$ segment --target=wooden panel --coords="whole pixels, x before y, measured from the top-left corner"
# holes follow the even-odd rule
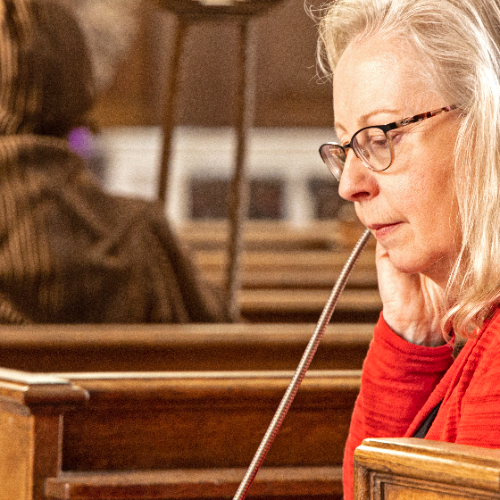
[[[335,283],[349,255],[344,252],[309,252],[305,251],[296,253],[288,252],[283,253],[253,254],[245,251],[242,255],[242,286],[243,290],[252,289],[331,289]],[[223,285],[225,274],[225,258],[220,254],[199,253],[195,254],[193,259],[200,271],[201,277],[206,281],[217,286]],[[367,288],[377,291],[377,275],[374,260],[365,265],[365,258],[361,258],[359,265],[355,266],[347,283],[347,288]],[[367,258],[373,257],[367,254]]]
[[[295,231],[284,225],[249,224],[245,234],[245,242],[250,246],[241,255],[242,290],[239,295],[242,319],[252,322],[317,322],[334,285],[352,250],[352,245],[347,250],[345,241],[357,240],[360,228],[356,225],[329,224],[333,228],[329,233],[326,225],[320,223],[307,231]],[[333,322],[376,322],[382,309],[382,305],[377,286],[377,277],[375,263],[375,246],[373,241],[364,252],[360,255],[334,313]],[[214,285],[221,286],[224,282],[227,264],[227,253],[224,248],[225,236],[223,224],[208,223],[184,227],[179,232],[182,240],[191,248],[194,261],[199,270],[201,278]],[[208,237],[208,229],[213,226],[216,230],[213,237]],[[277,246],[273,249],[274,239]]]
[[[359,500],[447,500],[496,499],[500,498],[500,450],[496,450],[411,438],[401,439],[373,439],[365,440],[355,453],[355,472],[354,476],[355,498]]]
[[[242,289],[331,289],[338,277],[356,242],[361,235],[363,228],[356,224],[343,224],[331,221],[327,223],[317,222],[304,229],[292,228],[289,223],[249,222],[244,231],[244,248],[241,265]],[[217,285],[223,285],[227,263],[227,239],[228,231],[224,222],[211,221],[187,224],[178,230],[179,237],[192,252],[193,259],[205,280]],[[367,288],[377,290],[377,277],[375,263],[375,246],[373,238],[359,258],[347,283],[347,288]]]
[[[144,373],[31,374],[13,370],[0,369],[0,441],[1,445],[0,476],[0,500],[84,499],[121,500],[125,499],[226,498],[234,493],[292,376],[292,372]],[[360,383],[360,371],[310,371],[304,381],[256,483],[252,494],[262,499],[326,500],[327,497],[340,500],[342,451],[353,405]]]
[[[16,415],[12,415],[4,412],[0,412],[0,447],[1,451],[0,484],[2,484],[0,491],[0,499],[7,500],[18,498],[23,500],[29,498],[30,464],[26,458],[30,454],[32,442],[32,421],[24,416]]]
[[[293,269],[280,269],[274,268],[249,270],[243,268],[242,277],[242,290],[273,290],[277,289],[284,290],[331,290],[339,276],[339,270],[332,267],[327,267],[323,269],[309,269],[305,265],[301,268]],[[354,267],[347,284],[347,288],[367,288],[376,290],[378,283],[376,269],[362,269]],[[222,270],[204,270],[202,277],[209,285],[221,288],[224,284],[225,277]]]
[[[63,471],[95,470],[160,469],[230,467],[244,467],[248,465],[292,377],[292,372],[220,372],[216,373],[124,374],[71,374],[61,375],[89,393],[90,399],[85,409],[65,414],[63,442]],[[360,371],[309,371],[266,461],[267,466],[312,466],[341,465],[344,445],[354,402],[359,389]]]
[[[279,251],[265,252],[244,252],[242,255],[242,264],[244,269],[251,270],[278,268],[283,270],[288,269],[294,270],[303,268],[324,270],[330,268],[340,270],[348,259],[351,251],[315,251],[295,250],[297,251],[277,252]],[[227,257],[225,249],[220,251],[208,251],[210,252],[199,251],[194,254],[194,258],[198,266],[204,270],[215,270],[224,269]],[[356,265],[357,267],[365,269],[374,269],[375,263],[375,251],[365,251],[360,256]]]
[[[310,324],[197,324],[175,325],[33,325],[0,327],[0,366],[22,370],[42,372],[141,371],[295,370],[316,325]],[[360,369],[372,337],[373,324],[353,324],[333,324],[328,326],[311,365],[312,369]]]
[[[48,478],[46,492],[50,498],[69,500],[97,499],[120,500],[127,498],[132,494],[134,499],[160,499],[219,498],[229,499],[233,497],[246,471],[245,469],[234,468],[230,469],[190,469],[166,471],[93,473],[62,473],[58,478]],[[257,497],[261,500],[286,497],[291,500],[340,500],[342,492],[341,485],[341,469],[337,467],[265,467],[260,470],[248,494],[248,498]]]
[[[44,499],[44,478],[58,473],[60,463],[60,435],[61,414],[66,410],[82,404],[86,401],[87,393],[56,377],[35,375],[0,368],[0,500],[40,500]]]

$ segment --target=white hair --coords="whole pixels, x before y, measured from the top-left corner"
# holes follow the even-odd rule
[[[320,67],[329,73],[333,72],[339,59],[349,44],[375,34],[402,41],[416,51],[428,76],[447,103],[459,105],[462,119],[455,150],[455,178],[462,237],[462,247],[447,287],[447,311],[443,319],[443,328],[447,333],[452,327],[459,335],[470,336],[471,329],[479,327],[500,301],[500,5],[500,0],[340,0],[324,9],[319,25],[320,33],[318,49]]]

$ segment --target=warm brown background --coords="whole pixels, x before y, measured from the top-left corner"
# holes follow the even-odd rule
[[[330,127],[332,122],[330,82],[320,82],[317,76],[315,56],[317,31],[314,21],[305,12],[304,0],[285,0],[266,15],[254,21],[257,37],[257,88],[255,118],[255,126],[285,126]],[[173,15],[150,4],[145,0],[142,10],[142,28],[127,58],[120,67],[114,85],[101,97],[94,114],[96,121],[100,126],[121,125],[159,125],[161,121],[169,58],[171,54],[173,28],[175,21]],[[236,25],[229,23],[202,23],[191,28],[187,40],[182,67],[181,91],[175,119],[177,124],[212,126],[230,125],[234,118],[233,103],[237,40]]]

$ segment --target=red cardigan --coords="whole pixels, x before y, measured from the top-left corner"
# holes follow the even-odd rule
[[[453,361],[451,344],[438,347],[426,347],[410,344],[395,334],[387,325],[381,316],[375,328],[374,336],[363,367],[361,390],[354,409],[344,457],[344,500],[352,500],[353,464],[353,451],[365,437],[408,437],[413,435],[433,408],[442,400],[442,405],[427,435],[427,439],[494,448],[500,448],[500,308],[492,318],[485,323],[475,339],[468,341],[457,358]]]

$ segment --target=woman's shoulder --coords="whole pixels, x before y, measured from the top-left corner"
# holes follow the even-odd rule
[[[500,386],[498,382],[500,375],[500,308],[498,308],[484,324],[480,331],[477,333],[477,337],[469,340],[462,355],[465,355],[466,371],[473,373],[472,379],[477,380],[484,390],[489,385],[488,380],[492,382],[496,392],[500,395]]]

